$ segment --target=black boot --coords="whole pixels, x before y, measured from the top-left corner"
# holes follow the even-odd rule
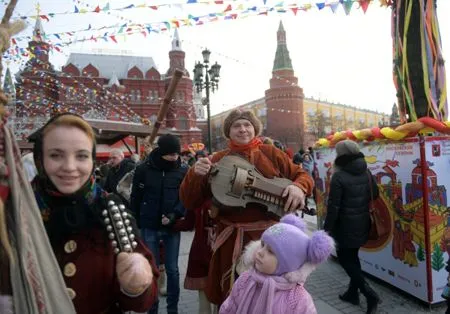
[[[361,291],[366,298],[367,302],[367,309],[366,314],[374,314],[377,312],[378,304],[382,302],[381,301],[377,293],[366,283],[364,283],[363,288],[362,286]]]
[[[351,282],[350,282],[349,286],[347,290],[344,294],[339,295],[339,298],[343,301],[348,302],[354,305],[359,305],[360,303],[359,296],[358,287]]]

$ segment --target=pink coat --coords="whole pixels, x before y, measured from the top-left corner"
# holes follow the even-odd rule
[[[220,307],[219,314],[259,314],[263,313],[280,314],[316,314],[317,312],[311,296],[304,287],[304,283],[308,275],[315,269],[315,265],[305,263],[299,270],[279,276],[272,276],[263,274],[257,271],[251,266],[250,270],[243,272],[239,277],[234,284],[230,295]],[[252,265],[254,249],[260,245],[260,241],[256,241],[249,246],[244,254],[244,264]]]

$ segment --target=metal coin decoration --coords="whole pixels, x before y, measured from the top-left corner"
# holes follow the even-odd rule
[[[121,252],[131,252],[137,247],[137,243],[135,240],[136,236],[133,232],[129,215],[125,210],[127,208],[122,204],[118,204],[113,200],[109,200],[107,204],[107,209],[102,210],[102,216],[104,217],[104,221],[108,235],[108,237],[111,241],[114,253],[117,254]]]

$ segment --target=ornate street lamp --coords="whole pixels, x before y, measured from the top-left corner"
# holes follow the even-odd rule
[[[210,108],[210,87],[214,93],[218,89],[218,85],[220,74],[220,70],[221,66],[217,62],[209,68],[209,58],[211,53],[208,49],[202,50],[203,62],[204,63],[198,62],[195,63],[194,72],[194,83],[196,87],[197,92],[200,93],[204,88],[206,91],[206,100],[205,104],[207,108],[207,117],[208,139],[207,147],[210,154],[212,151],[211,127]],[[203,74],[203,70],[205,70],[205,74]],[[203,75],[206,77],[203,79]]]

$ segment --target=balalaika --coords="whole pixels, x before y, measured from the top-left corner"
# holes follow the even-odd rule
[[[226,207],[237,208],[245,208],[248,203],[257,203],[266,206],[268,211],[271,211],[281,217],[285,214],[284,207],[286,199],[282,199],[282,194],[285,188],[293,183],[291,180],[284,178],[277,178],[269,179],[260,174],[256,168],[246,160],[238,156],[233,155],[229,155],[224,157],[212,167],[209,178],[212,193],[215,201],[221,205]]]

